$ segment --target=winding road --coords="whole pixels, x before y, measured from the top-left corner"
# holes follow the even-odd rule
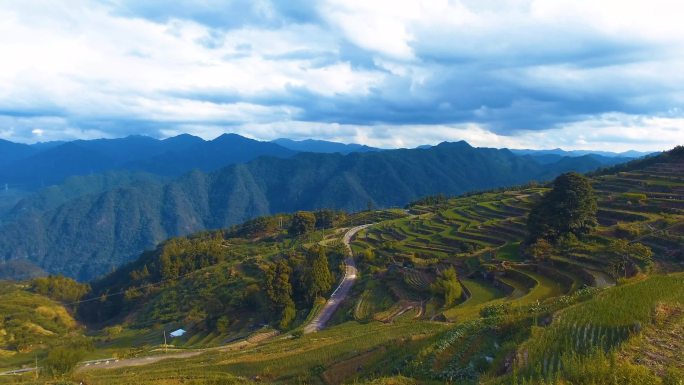
[[[76,369],[76,373],[92,369],[109,369],[147,365],[163,360],[189,358],[208,351],[221,351],[238,350],[250,346],[258,344],[279,334],[276,330],[271,332],[261,333],[246,339],[238,341],[228,345],[217,347],[178,352],[169,354],[123,359],[110,358],[81,362]],[[309,324],[304,327],[304,333],[311,333],[316,332],[324,328],[341,303],[347,296],[357,277],[358,272],[353,258],[353,254],[350,244],[353,237],[360,231],[372,225],[366,224],[348,229],[342,240],[346,248],[348,256],[345,260],[345,275],[322,309]],[[5,372],[0,374],[5,375],[11,375],[34,370],[36,368],[29,368]]]
[[[347,250],[348,257],[345,260],[345,274],[340,283],[321,310],[308,325],[304,327],[304,334],[316,332],[324,328],[341,303],[347,296],[349,291],[357,278],[358,271],[353,258],[353,253],[350,244],[352,238],[360,231],[372,225],[370,223],[365,225],[357,226],[350,229],[346,232],[343,238],[343,242]]]

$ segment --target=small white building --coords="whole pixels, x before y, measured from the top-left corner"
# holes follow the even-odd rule
[[[179,329],[174,331],[169,334],[172,338],[180,337],[184,335],[187,332],[183,329]]]

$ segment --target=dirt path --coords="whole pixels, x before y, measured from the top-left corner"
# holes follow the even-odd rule
[[[348,230],[343,237],[343,242],[347,250],[348,256],[345,260],[345,274],[340,283],[322,309],[304,329],[305,334],[316,332],[322,329],[330,319],[341,303],[347,296],[357,277],[358,270],[353,259],[353,253],[350,244],[352,238],[360,231],[370,226],[370,224],[353,227]]]
[[[256,345],[279,334],[276,330],[268,332],[259,333],[242,340],[227,345],[216,347],[163,354],[151,356],[125,359],[109,359],[95,360],[83,362],[78,366],[76,372],[94,369],[112,369],[147,365],[168,359],[181,359],[193,357],[206,352],[215,351],[224,351],[239,350],[251,346]]]

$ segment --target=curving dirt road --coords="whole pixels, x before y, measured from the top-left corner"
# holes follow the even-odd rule
[[[347,250],[348,256],[345,260],[346,269],[345,274],[340,283],[322,309],[304,329],[305,334],[316,332],[322,329],[330,319],[341,303],[347,296],[357,277],[357,269],[353,257],[352,250],[350,244],[351,240],[356,233],[372,225],[370,223],[365,225],[357,226],[350,229],[346,232],[343,238],[343,242]]]

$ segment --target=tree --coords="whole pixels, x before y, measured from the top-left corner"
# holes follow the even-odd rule
[[[286,262],[281,259],[276,264],[275,268],[268,268],[266,271],[267,280],[266,285],[266,290],[274,308],[274,310],[280,313],[279,327],[282,329],[288,328],[296,315],[294,302],[292,298],[292,286],[290,282],[290,275],[293,271]]]
[[[316,223],[316,218],[314,214],[310,212],[304,211],[300,211],[295,213],[292,217],[291,223],[288,232],[292,235],[296,236],[301,235],[314,230]]]
[[[328,259],[325,252],[324,248],[320,247],[315,251],[311,263],[311,267],[307,272],[307,276],[306,280],[307,286],[307,296],[309,300],[313,301],[316,297],[321,296],[330,291],[333,283],[333,277],[329,269]]]
[[[90,285],[79,283],[70,278],[59,275],[55,276],[42,277],[34,279],[31,283],[31,290],[35,292],[46,296],[57,301],[66,302],[74,302],[80,299],[90,291]]]
[[[435,282],[431,285],[431,289],[434,294],[444,298],[444,308],[453,305],[462,295],[462,288],[458,280],[456,270],[452,267],[451,267],[440,272]]]
[[[334,227],[335,221],[339,215],[339,214],[334,211],[330,210],[319,210],[314,213],[315,217],[315,227],[318,229],[326,229]]]
[[[593,189],[588,179],[580,174],[572,172],[561,175],[554,180],[552,190],[543,196],[541,200],[534,205],[528,217],[527,225],[529,233],[528,243],[532,243],[541,238],[554,242],[560,237],[567,234],[578,236],[589,233],[598,225],[596,216],[598,208]]]

